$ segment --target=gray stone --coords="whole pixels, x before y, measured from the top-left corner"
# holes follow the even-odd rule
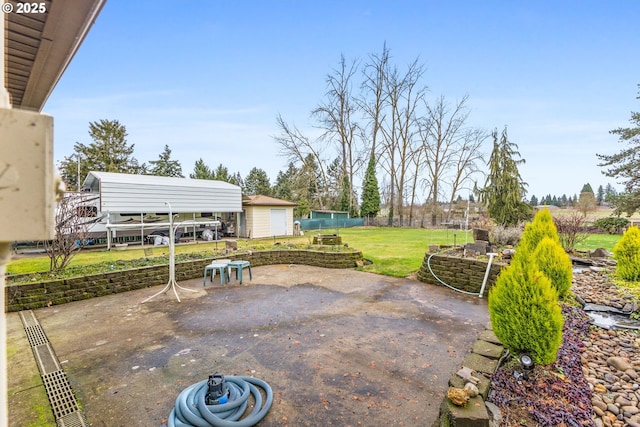
[[[620,371],[625,371],[629,369],[633,369],[633,366],[625,359],[621,357],[614,356],[607,358],[607,365],[611,366]]]
[[[491,385],[491,381],[483,375],[475,373],[476,378],[480,380],[476,385],[478,389],[479,393],[484,399],[488,399],[488,395]],[[460,388],[464,388],[467,381],[457,375],[452,375],[449,380],[448,385],[452,387]]]
[[[442,417],[446,419],[449,423],[448,425],[459,427],[489,427],[489,415],[483,400],[479,395],[478,397],[471,398],[467,404],[463,407],[456,406],[446,398],[443,401],[441,409]]]
[[[608,404],[607,406],[607,410],[615,415],[617,415],[620,413],[620,409],[614,404]]]
[[[632,401],[631,403],[629,400],[622,396],[618,396],[615,400],[615,403],[620,406],[625,406],[632,405]]]
[[[592,252],[590,253],[590,257],[595,258],[605,258],[609,256],[610,256],[610,254],[606,249],[602,248],[597,248]]]
[[[595,400],[595,398],[592,402],[594,409],[598,407],[601,411],[605,411],[608,405],[600,400]]]
[[[610,373],[606,373],[604,376],[605,381],[606,381],[611,384],[615,383],[617,381],[617,377],[614,375]]]
[[[622,410],[625,415],[629,416],[637,414],[640,412],[640,408],[639,410],[636,406],[628,405],[626,405],[621,407]]]
[[[499,339],[492,330],[486,329],[480,333],[479,338],[480,339],[497,345],[501,345],[501,341]]]
[[[502,413],[499,407],[496,405],[490,402],[485,402],[485,405],[488,411],[490,419],[491,422],[498,426],[502,423],[503,418]]]
[[[473,243],[468,243],[464,246],[466,251],[471,253],[475,253],[479,255],[486,255],[487,253],[488,241],[477,240]]]
[[[508,259],[512,258],[516,251],[514,250],[516,249],[503,249],[502,254],[504,259]]]
[[[491,241],[490,240],[489,235],[489,231],[484,229],[475,228],[472,230],[472,234],[475,241],[479,241],[479,240],[487,242]]]
[[[472,348],[473,353],[479,354],[483,356],[488,357],[492,359],[499,359],[501,356],[504,350],[502,346],[490,343],[482,340],[477,340],[474,344]]]
[[[472,374],[476,373],[474,371],[474,370],[468,367],[463,366],[460,370],[458,370],[456,374],[467,382],[477,383],[480,380]]]
[[[585,311],[606,312],[618,314],[624,313],[620,310],[614,307],[609,306],[600,304],[598,304],[586,303],[583,308]]]
[[[498,365],[498,361],[493,359],[488,358],[475,353],[471,353],[464,357],[463,365],[472,369],[476,371],[489,374],[493,374],[496,370]]]

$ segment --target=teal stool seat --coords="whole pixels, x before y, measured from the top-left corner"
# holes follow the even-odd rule
[[[248,268],[250,276],[250,280],[252,280],[252,273],[250,263],[249,261],[238,260],[236,261],[232,261],[228,263],[229,278],[231,275],[231,270],[234,269],[236,270],[236,281],[237,279],[241,285],[242,283],[242,274],[244,267]]]
[[[226,283],[228,276],[228,269],[227,267],[230,261],[231,260],[216,260],[210,264],[205,267],[204,271],[203,286],[207,285],[206,284],[206,279],[210,271],[211,277],[212,282],[217,270],[220,277],[220,282],[222,286]]]

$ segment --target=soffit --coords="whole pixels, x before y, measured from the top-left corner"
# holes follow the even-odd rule
[[[5,20],[5,84],[10,94],[12,106],[16,108],[40,111],[79,47],[107,0],[44,0],[45,13],[18,14],[16,9],[11,13],[4,13]]]

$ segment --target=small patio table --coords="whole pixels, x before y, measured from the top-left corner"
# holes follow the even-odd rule
[[[210,271],[211,273],[211,283],[217,271],[220,275],[221,286],[225,284],[226,280],[229,276],[228,269],[228,264],[232,261],[229,259],[222,259],[220,260],[216,260],[211,263],[205,267],[204,271],[203,286],[207,285],[206,284],[206,279]]]
[[[242,272],[245,267],[249,269],[250,279],[252,281],[252,275],[250,263],[249,261],[241,260],[235,260],[237,261],[232,261],[228,263],[228,272],[230,278],[231,274],[231,270],[234,269],[236,270],[236,281],[237,279],[241,285],[242,283]]]

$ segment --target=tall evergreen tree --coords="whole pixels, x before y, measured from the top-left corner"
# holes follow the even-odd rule
[[[61,175],[69,188],[79,188],[89,171],[97,171],[136,174],[146,171],[146,165],[140,165],[133,155],[134,149],[134,144],[127,144],[127,134],[126,127],[117,120],[109,120],[103,119],[96,122],[89,122],[89,135],[93,142],[87,145],[79,142],[74,143],[74,154],[64,158],[60,164]],[[78,161],[80,166],[80,172],[78,175]]]
[[[175,160],[171,160],[171,151],[168,145],[165,145],[164,150],[159,156],[158,160],[149,161],[150,166],[148,172],[152,175],[172,177],[178,177],[183,178],[182,169],[179,161]]]
[[[581,192],[582,193],[588,192],[594,194],[594,192],[590,184],[591,183],[587,183],[583,185]]]
[[[361,217],[366,217],[370,219],[376,216],[380,210],[380,196],[377,177],[376,178],[375,158],[373,154],[370,157],[364,178],[362,189]]]
[[[202,179],[213,180],[216,178],[212,170],[207,166],[202,158],[195,161],[194,172],[189,175],[191,179]]]
[[[229,182],[240,187],[243,187],[244,183],[244,181],[242,178],[240,173],[238,172],[237,172],[231,176]]]
[[[618,214],[625,212],[629,217],[635,212],[640,210],[640,154],[640,112],[632,112],[630,121],[633,127],[615,129],[610,131],[611,134],[618,135],[620,142],[628,144],[628,147],[613,155],[608,155],[596,154],[600,161],[599,166],[609,168],[602,172],[607,176],[621,180],[625,185],[625,195],[611,198],[611,202],[616,208]],[[640,92],[636,99],[640,99]]]
[[[244,181],[244,185],[243,190],[248,195],[260,195],[271,196],[271,186],[270,181],[267,174],[264,170],[255,167],[252,168]]]
[[[515,143],[509,142],[506,126],[498,142],[497,129],[492,134],[494,143],[492,152],[489,161],[489,173],[486,180],[485,185],[482,189],[477,190],[480,202],[486,205],[489,216],[501,225],[511,226],[529,218],[531,214],[531,207],[522,200],[526,192],[525,188],[527,184],[523,181],[518,170],[518,166],[526,161],[521,159]]]
[[[613,185],[609,183],[610,184],[607,184],[605,188],[605,192],[604,201],[609,203],[611,198],[616,196],[617,195],[617,191]]]
[[[296,196],[298,193],[295,188],[295,182],[298,171],[293,162],[290,162],[286,171],[279,171],[276,180],[276,182],[273,187],[273,196],[277,198],[292,201],[297,201]]]
[[[598,186],[596,197],[597,205],[600,206],[603,204],[605,195],[605,191],[603,186],[601,185]]]
[[[219,181],[230,182],[233,178],[233,177],[229,172],[228,168],[221,163],[220,163],[213,172],[214,179]]]

